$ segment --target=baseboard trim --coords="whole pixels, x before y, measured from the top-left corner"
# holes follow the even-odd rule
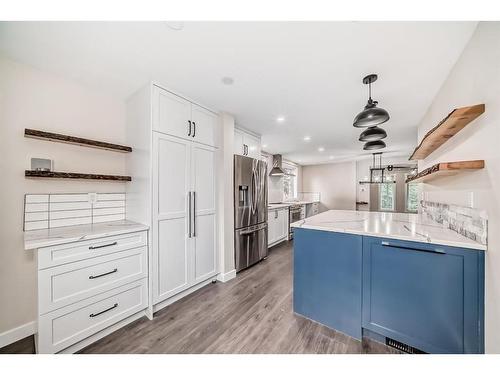
[[[37,329],[36,323],[37,322],[33,321],[7,331],[0,333],[0,348],[11,344],[15,342],[25,338],[36,333]]]
[[[226,282],[231,280],[235,278],[236,276],[236,270],[234,269],[226,273],[221,273],[217,276],[217,280],[225,283]]]

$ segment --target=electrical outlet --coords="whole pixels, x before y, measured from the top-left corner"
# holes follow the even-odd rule
[[[97,201],[97,193],[93,192],[95,193],[88,193],[88,202],[91,204],[95,204]]]

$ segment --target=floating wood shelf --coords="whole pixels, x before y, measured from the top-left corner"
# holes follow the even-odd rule
[[[414,176],[407,178],[406,183],[411,182],[425,182],[442,177],[447,176],[454,175],[461,172],[468,171],[476,170],[484,168],[484,160],[475,160],[471,161],[463,161],[440,163],[432,166],[432,167],[424,169],[424,170]]]
[[[356,201],[356,205],[367,205],[370,203],[362,201],[358,201],[357,203]]]
[[[476,105],[455,109],[435,127],[426,134],[419,145],[410,157],[410,160],[421,160],[429,155],[462,129],[485,111],[485,105],[483,104]]]
[[[121,145],[98,141],[65,135],[26,128],[25,131],[25,137],[34,138],[50,141],[64,143],[74,144],[82,146],[102,149],[119,152],[132,152],[132,148],[128,146]]]
[[[25,177],[36,178],[48,178],[71,179],[83,179],[98,180],[121,181],[131,181],[131,177],[129,176],[112,175],[94,174],[76,173],[64,172],[42,171],[25,170]]]

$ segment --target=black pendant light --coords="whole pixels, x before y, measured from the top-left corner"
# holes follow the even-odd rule
[[[363,83],[369,85],[369,98],[364,110],[357,115],[354,120],[353,125],[355,127],[361,128],[366,127],[373,127],[379,125],[388,121],[390,117],[387,111],[381,108],[377,107],[378,102],[371,99],[371,84],[377,80],[378,76],[375,74],[371,74],[363,78]]]
[[[367,129],[362,132],[359,137],[359,141],[365,142],[381,140],[387,137],[387,134],[385,130],[376,126]]]
[[[363,145],[363,150],[375,150],[385,148],[386,146],[385,142],[381,141],[382,140],[378,140],[376,141],[372,141],[366,142],[364,146]]]

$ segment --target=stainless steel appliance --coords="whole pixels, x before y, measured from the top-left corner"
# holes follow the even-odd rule
[[[235,229],[235,264],[237,272],[259,261],[268,255],[267,240],[267,166],[265,162],[249,157],[238,155],[234,155],[234,207],[235,211],[234,215]]]
[[[305,205],[301,204],[297,204],[289,207],[289,224],[290,224],[294,222],[305,219],[306,215],[306,209]],[[293,228],[289,226],[289,240],[293,240]]]

